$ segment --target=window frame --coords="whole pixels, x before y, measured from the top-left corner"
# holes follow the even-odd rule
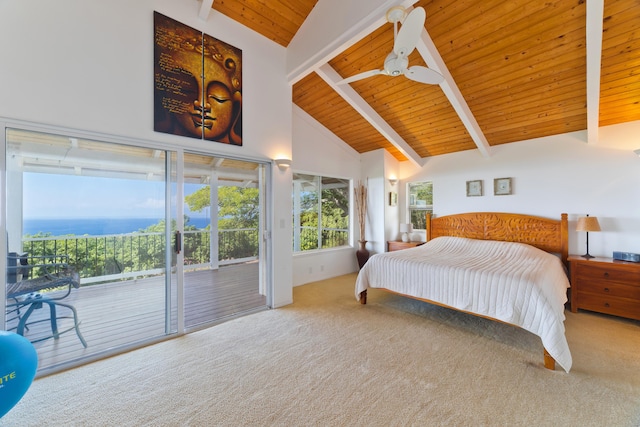
[[[352,239],[352,208],[353,204],[352,189],[352,180],[348,178],[296,171],[293,171],[292,188],[292,221],[293,225],[292,246],[294,255],[316,251],[329,250],[349,246]],[[307,177],[307,181],[315,185],[316,200],[315,207],[317,215],[317,223],[315,247],[303,249],[304,241],[302,234],[302,230],[305,226],[301,224],[302,207],[303,203],[299,185],[301,181],[300,177]],[[323,199],[322,192],[330,186],[326,181],[334,181],[339,185],[335,188],[344,188],[344,201],[347,205],[342,207],[346,215],[344,228],[336,228],[323,226]],[[327,246],[326,242],[338,240],[338,244]],[[336,238],[325,237],[329,233],[337,233]],[[334,204],[332,208],[340,208],[339,205]]]
[[[406,201],[407,213],[406,217],[408,223],[412,224],[414,231],[426,231],[426,213],[429,212],[433,213],[433,181],[414,181],[406,183],[406,192],[407,196]],[[421,185],[430,185],[430,204],[428,196],[426,201],[425,199],[426,204],[423,205],[419,203],[420,201],[413,197],[412,188]],[[413,222],[413,212],[423,212],[421,223],[419,224]],[[423,223],[425,227],[420,227]]]

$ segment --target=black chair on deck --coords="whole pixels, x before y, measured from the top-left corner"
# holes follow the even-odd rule
[[[13,252],[8,254],[7,267],[7,323],[17,320],[16,333],[24,336],[30,325],[41,322],[49,321],[51,325],[51,334],[31,341],[38,342],[51,338],[58,339],[60,334],[70,331],[74,329],[83,346],[87,348],[87,344],[80,331],[77,311],[72,305],[60,302],[70,294],[72,289],[80,286],[79,274],[69,265],[67,256],[31,256]],[[35,310],[42,308],[48,306],[50,315],[48,319],[28,321]],[[73,326],[63,331],[58,331],[58,319],[73,319]],[[57,310],[58,306],[71,310],[72,316],[60,316]]]

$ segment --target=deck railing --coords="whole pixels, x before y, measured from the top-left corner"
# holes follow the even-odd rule
[[[164,271],[165,261],[165,234],[160,232],[136,233],[91,236],[68,236],[23,238],[23,251],[31,255],[68,256],[69,262],[79,273],[83,284],[158,274]],[[236,229],[218,230],[218,263],[232,263],[236,260],[258,259],[258,229]],[[188,268],[211,264],[211,233],[207,230],[187,230],[183,236],[184,265]]]
[[[349,229],[344,229],[323,227],[319,236],[318,236],[318,227],[302,226],[300,228],[300,249],[294,247],[294,251],[299,250],[303,251],[308,250],[312,250],[322,248],[332,248],[347,245],[349,244]],[[294,236],[294,243],[295,241],[295,234]]]

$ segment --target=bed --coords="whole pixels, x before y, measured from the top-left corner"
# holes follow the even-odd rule
[[[567,214],[563,213],[559,220],[520,214],[488,212],[477,212],[434,217],[427,213],[427,243],[414,248],[372,255],[357,276],[355,296],[362,304],[366,304],[367,288],[380,288],[394,293],[521,327],[540,337],[544,348],[544,367],[554,370],[556,362],[568,373],[573,361],[564,332],[564,311],[569,283],[567,273],[568,241],[568,225]]]

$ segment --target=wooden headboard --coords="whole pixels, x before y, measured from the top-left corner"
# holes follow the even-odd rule
[[[474,212],[470,213],[456,214],[439,217],[433,217],[431,213],[427,213],[426,223],[427,233],[427,241],[440,236],[447,236],[464,237],[482,240],[493,240],[525,243],[548,252],[559,254],[566,265],[568,256],[568,215],[562,212],[560,220],[546,218],[521,214],[489,212]]]

